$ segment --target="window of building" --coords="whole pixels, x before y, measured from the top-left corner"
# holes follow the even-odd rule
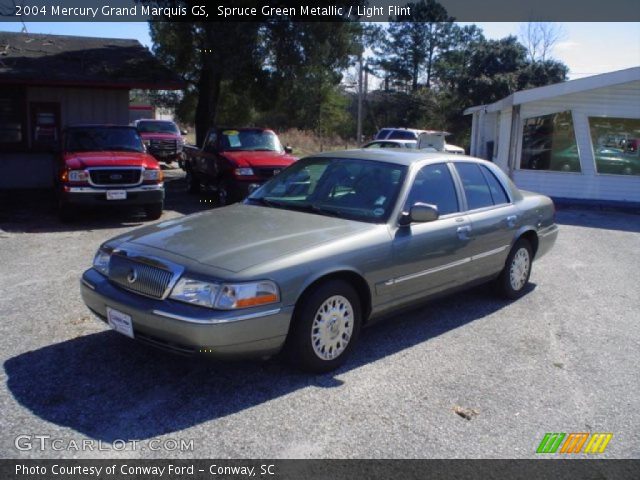
[[[24,145],[25,135],[24,136],[25,114],[24,93],[23,89],[3,88],[0,92],[0,145],[5,148],[20,147]]]
[[[572,172],[581,172],[580,157],[575,138],[575,134],[571,111],[562,112],[525,119],[523,127],[520,169]]]
[[[640,175],[640,154],[639,150],[640,138],[640,119],[633,119],[602,117],[589,117],[589,123],[596,169],[597,173],[602,174],[629,175]]]

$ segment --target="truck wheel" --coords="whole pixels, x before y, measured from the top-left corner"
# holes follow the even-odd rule
[[[152,220],[156,220],[160,218],[162,214],[163,210],[163,204],[161,201],[160,203],[147,205],[145,207],[145,211],[147,219]]]
[[[72,222],[75,218],[75,212],[70,205],[64,202],[60,201],[58,207],[58,216],[61,222],[68,223]]]
[[[186,172],[185,179],[187,183],[188,192],[192,194],[196,194],[200,192],[200,185],[199,181],[197,177],[193,172],[191,168],[187,167]]]
[[[234,203],[233,193],[230,189],[228,180],[222,179],[218,182],[217,189],[217,202],[218,206],[222,207]]]
[[[286,352],[293,365],[304,370],[317,373],[327,372],[335,369],[342,365],[355,345],[361,327],[361,307],[359,295],[350,284],[343,280],[333,280],[319,285],[299,299],[296,307],[292,325],[286,343]]]

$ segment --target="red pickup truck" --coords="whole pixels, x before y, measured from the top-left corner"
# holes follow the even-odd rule
[[[147,153],[135,127],[129,126],[94,125],[68,127],[63,133],[63,146],[59,161],[59,169],[56,183],[60,216],[62,220],[70,220],[79,206],[123,205],[144,207],[148,219],[158,219],[163,212],[164,195],[163,173],[156,159]]]
[[[195,193],[204,189],[216,192],[218,205],[222,206],[242,200],[252,190],[297,160],[291,153],[291,148],[282,146],[277,136],[272,130],[261,128],[212,128],[207,133],[202,149],[192,146],[184,146],[186,155],[184,168],[190,192]]]
[[[174,122],[166,120],[140,119],[134,122],[134,125],[137,129],[148,152],[158,160],[170,164],[174,161],[182,162],[183,158],[183,151],[184,141],[182,133]]]

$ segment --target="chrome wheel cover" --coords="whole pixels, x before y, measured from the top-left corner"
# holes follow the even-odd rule
[[[525,285],[528,278],[530,267],[530,255],[527,249],[521,246],[516,252],[511,263],[509,272],[510,276],[510,285],[514,291],[520,291]]]
[[[311,340],[314,353],[321,359],[326,361],[334,359],[343,353],[349,343],[353,333],[354,323],[354,313],[353,308],[348,299],[340,295],[335,295],[325,300],[321,305],[314,316],[311,331]]]

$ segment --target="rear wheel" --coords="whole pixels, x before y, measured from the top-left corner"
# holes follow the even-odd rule
[[[321,373],[331,371],[342,365],[354,347],[360,331],[361,323],[361,306],[358,294],[348,283],[342,280],[334,280],[319,285],[299,300],[287,342],[287,352],[290,360],[294,366],[310,372]]]
[[[523,295],[530,278],[532,261],[532,249],[528,240],[521,238],[515,244],[511,250],[507,259],[505,266],[497,280],[497,286],[500,293],[510,299],[516,299]]]
[[[160,218],[162,214],[163,210],[163,204],[161,201],[160,203],[154,204],[149,205],[145,206],[145,210],[146,216],[149,220],[156,220]]]

